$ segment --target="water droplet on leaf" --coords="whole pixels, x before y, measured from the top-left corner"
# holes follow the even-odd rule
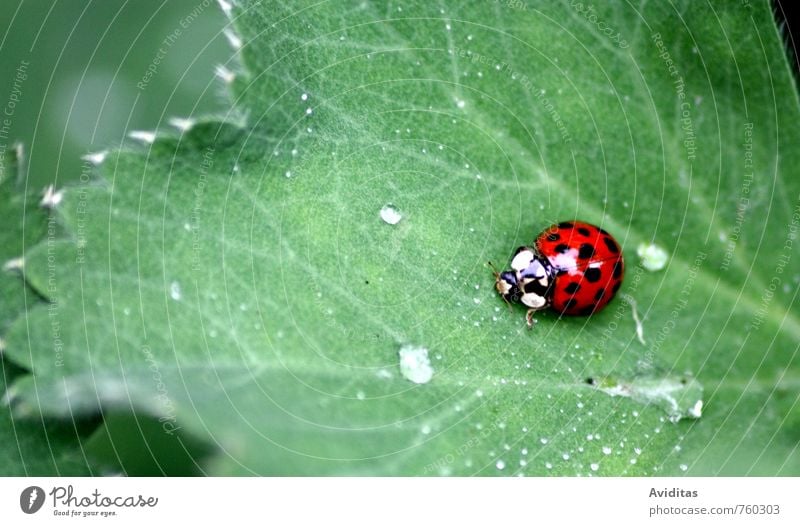
[[[386,223],[391,225],[395,225],[401,221],[402,216],[398,210],[391,204],[387,204],[382,207],[380,211],[380,216],[382,220]]]
[[[668,260],[668,254],[665,249],[652,243],[641,243],[637,248],[637,254],[641,261],[642,266],[647,270],[655,272],[664,268]]]
[[[399,363],[401,373],[406,379],[415,383],[422,384],[429,382],[432,378],[433,372],[428,354],[428,349],[422,347],[411,345],[405,345],[399,350],[400,365]]]
[[[173,281],[170,285],[170,296],[173,300],[177,301],[181,300],[182,296],[181,288],[179,282]]]

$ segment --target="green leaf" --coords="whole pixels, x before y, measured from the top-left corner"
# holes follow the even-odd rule
[[[82,445],[97,424],[93,419],[79,418],[70,421],[62,419],[22,419],[14,417],[8,407],[1,407],[0,412],[0,440],[4,446],[0,449],[0,476],[83,476],[91,473]],[[16,379],[25,377],[20,370],[0,356],[0,393],[5,393],[7,384]]]
[[[35,372],[12,389],[18,414],[81,414],[112,410],[162,424],[157,443],[181,433],[213,445],[215,454],[199,461],[203,472],[218,474],[478,474],[483,475],[800,474],[798,419],[798,315],[795,235],[798,221],[798,99],[768,4],[714,6],[689,3],[588,8],[572,2],[534,8],[523,3],[471,2],[455,7],[426,2],[377,3],[247,2],[236,2],[232,22],[243,44],[231,83],[238,119],[209,120],[184,133],[161,131],[154,145],[116,149],[100,167],[97,183],[68,190],[58,211],[70,237],[32,252],[26,265],[28,282],[53,302],[12,326],[10,353]],[[525,330],[523,310],[507,309],[495,292],[486,260],[501,262],[553,221],[575,218],[589,220],[611,231],[623,245],[629,267],[622,291],[634,300],[642,326],[642,344],[630,305],[620,298],[591,319],[541,314],[533,331]],[[405,345],[427,348],[433,372],[431,380],[401,374],[398,351]],[[650,272],[637,265],[635,247],[651,240],[671,255],[663,271]],[[54,363],[48,323],[53,311],[63,321],[64,364]],[[386,222],[379,212],[389,204],[402,216]]]
[[[39,205],[37,197],[31,192],[27,194],[18,181],[20,172],[23,168],[24,154],[21,144],[9,149],[4,145],[0,157],[0,202],[5,220],[4,226],[0,231],[0,262],[2,266],[0,273],[0,335],[5,333],[12,321],[31,305],[39,301],[34,291],[26,285],[22,277],[22,271],[24,267],[24,254],[46,236],[48,223],[48,216]]]
[[[0,161],[0,206],[3,210],[4,226],[0,230],[0,261],[3,265],[0,275],[0,395],[5,399],[7,385],[24,375],[24,371],[5,359],[5,333],[12,321],[23,316],[24,311],[41,301],[34,291],[28,287],[22,277],[26,250],[42,240],[51,228],[55,232],[55,223],[48,223],[48,215],[39,204],[41,197],[25,191],[17,182],[23,160],[21,145],[12,150],[3,149]],[[4,405],[0,407],[0,465],[0,476],[86,475],[89,471],[80,446],[80,438],[86,435],[92,424],[79,421],[69,422],[36,420],[24,421],[13,417],[9,407]]]

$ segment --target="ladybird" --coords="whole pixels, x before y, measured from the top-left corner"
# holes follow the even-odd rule
[[[526,319],[529,327],[533,324],[532,315],[537,311],[550,308],[564,315],[588,316],[603,309],[614,297],[622,284],[624,272],[624,262],[620,246],[613,236],[600,227],[581,221],[568,221],[552,225],[537,236],[532,247],[522,246],[516,250],[510,264],[511,269],[503,272],[495,272],[496,290],[506,302],[522,304],[528,308]]]

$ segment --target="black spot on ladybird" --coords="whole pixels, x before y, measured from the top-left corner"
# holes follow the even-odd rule
[[[546,237],[547,240],[550,241],[558,241],[560,238],[559,234],[555,233],[549,233]]]
[[[524,291],[527,293],[533,293],[540,296],[544,296],[547,292],[547,288],[539,283],[538,280],[531,280],[523,285]]]
[[[594,305],[590,305],[581,309],[579,313],[580,315],[587,316],[593,314],[595,307]]]
[[[573,223],[571,222],[562,222],[558,224],[559,229],[560,228],[571,228],[573,227]]]
[[[619,282],[615,284],[612,290],[612,294],[616,294],[619,289],[621,285],[621,282]]]
[[[589,237],[590,235],[590,230],[586,228],[582,227],[579,227],[577,230],[580,234],[586,237]]]
[[[617,261],[614,266],[613,273],[614,278],[618,278],[622,275],[623,265],[621,261]]]
[[[576,293],[580,288],[580,285],[576,282],[571,282],[566,285],[564,289],[566,293],[572,294]]]
[[[601,272],[599,268],[592,267],[588,269],[584,272],[584,276],[586,280],[592,283],[599,281],[601,276]]]
[[[619,248],[617,244],[614,240],[607,236],[603,237],[604,242],[608,248],[612,253],[619,253]]]
[[[580,246],[579,251],[578,257],[581,259],[588,259],[593,256],[595,252],[593,246],[587,243],[585,243]]]
[[[570,310],[576,307],[578,302],[574,299],[570,299],[565,303],[564,308],[564,310]]]
[[[610,235],[605,229],[601,228],[598,227],[599,232],[605,235]]]
[[[605,290],[604,288],[600,288],[596,293],[594,299],[596,300],[594,301],[599,301],[603,296],[605,292]]]
[[[558,253],[566,253],[569,249],[568,245],[564,244],[559,244],[555,247],[555,251]]]

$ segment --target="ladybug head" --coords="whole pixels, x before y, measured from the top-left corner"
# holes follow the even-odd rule
[[[497,291],[508,304],[520,302],[521,294],[517,277],[517,273],[512,270],[510,271],[498,272],[497,270],[491,262],[488,263],[494,274],[495,278],[495,287]]]
[[[520,303],[521,294],[515,272],[509,271],[495,274],[496,280],[495,286],[497,291],[506,302],[513,303]]]

